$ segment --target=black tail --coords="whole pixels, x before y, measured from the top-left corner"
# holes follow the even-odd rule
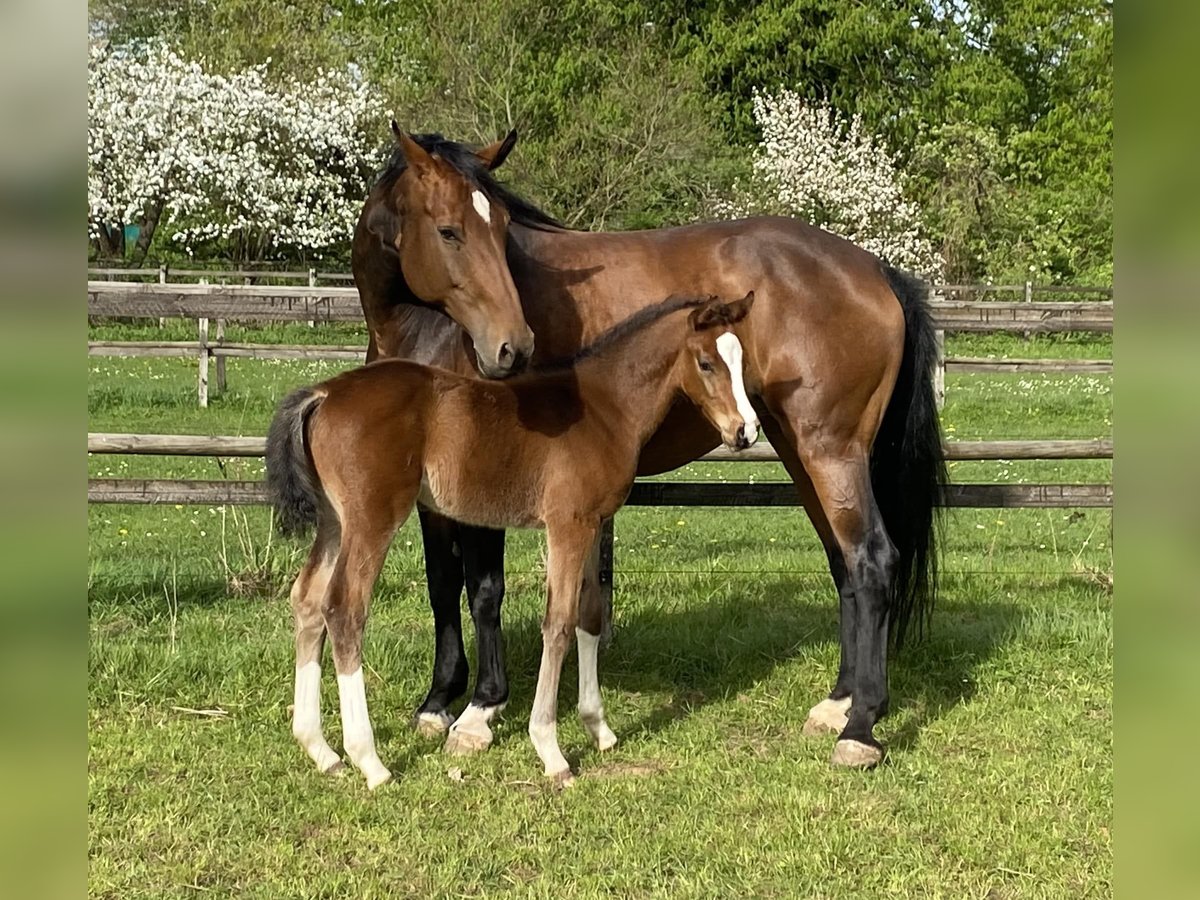
[[[890,598],[890,616],[897,648],[902,645],[910,624],[915,623],[918,636],[924,631],[936,595],[938,565],[936,545],[937,516],[947,475],[933,380],[938,351],[935,330],[928,302],[928,286],[912,275],[886,265],[883,272],[904,310],[906,328],[904,354],[897,382],[871,454],[872,487],[888,533],[900,556]]]
[[[278,528],[282,535],[302,535],[316,523],[321,490],[308,453],[305,437],[307,421],[324,397],[323,393],[311,388],[302,388],[291,393],[281,403],[268,431],[266,455],[266,481]]]

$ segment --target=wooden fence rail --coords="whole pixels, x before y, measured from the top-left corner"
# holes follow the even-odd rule
[[[148,504],[158,503],[263,504],[268,499],[261,481],[202,481],[159,479],[89,479],[88,492],[89,502]],[[770,482],[753,484],[638,481],[630,494],[629,505],[707,506],[795,506],[799,501],[789,482]],[[1111,507],[1112,489],[1110,484],[955,484],[948,486],[943,505],[962,507]],[[166,455],[261,458],[265,451],[265,437],[111,433],[88,433],[88,453],[105,454]],[[948,442],[945,447],[949,460],[1008,460],[1113,459],[1113,442],[1108,439],[1086,440]],[[774,449],[764,442],[738,454],[720,448],[702,456],[700,461],[778,462]]]
[[[168,283],[162,271],[157,283],[98,281],[88,282],[88,312],[90,317],[187,318],[196,319],[198,341],[89,341],[88,355],[143,357],[195,356],[199,363],[197,395],[200,406],[207,406],[209,397],[208,362],[216,360],[216,390],[226,389],[226,358],[359,361],[365,358],[365,348],[345,345],[274,345],[227,342],[224,337],[227,321],[288,322],[362,322],[362,316],[356,288],[318,286],[315,271],[270,273],[274,277],[307,277],[307,285],[268,285],[247,283],[251,276],[268,274],[240,271],[205,274],[200,270],[185,270],[177,274],[245,279],[244,284]],[[1080,332],[1111,333],[1113,326],[1113,301],[1033,302],[1031,285],[1025,285],[1025,302],[936,299],[931,302],[941,349],[947,332],[1005,332],[1025,335]],[[934,383],[939,407],[944,403],[946,373],[1111,373],[1111,360],[1053,360],[946,357],[941,350]],[[941,289],[946,293],[1011,291],[1021,286],[946,286]],[[1092,292],[1111,297],[1110,289],[1074,288],[1075,293]],[[1045,292],[1065,291],[1068,286],[1044,286]],[[215,336],[210,337],[209,322],[216,320]],[[122,275],[130,270],[96,270]]]
[[[228,457],[261,457],[265,454],[266,438],[260,436],[112,433],[88,433],[88,452],[98,454],[163,455]],[[1080,440],[972,441],[952,441],[945,444],[946,457],[950,460],[1026,460],[1113,459],[1113,443],[1111,439],[1086,439]],[[700,457],[701,461],[750,462],[778,462],[778,457],[773,447],[766,441],[761,441],[747,450],[735,452],[720,448]]]

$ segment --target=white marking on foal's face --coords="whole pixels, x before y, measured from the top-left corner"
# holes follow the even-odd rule
[[[743,348],[737,336],[732,332],[727,331],[719,336],[716,341],[717,350],[730,371],[734,396],[739,413],[743,419],[745,437],[750,444],[755,443],[759,421],[745,390],[743,372]]]
[[[474,190],[471,196],[472,204],[475,210],[486,223],[490,224],[490,204],[486,196],[480,190]]]

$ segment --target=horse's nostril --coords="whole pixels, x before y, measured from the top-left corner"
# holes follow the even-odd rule
[[[747,446],[747,441],[744,424],[738,428],[736,436],[736,442],[739,447],[743,447]]]
[[[514,352],[510,344],[506,342],[501,345],[498,354],[498,362],[503,366],[511,366],[514,359]]]

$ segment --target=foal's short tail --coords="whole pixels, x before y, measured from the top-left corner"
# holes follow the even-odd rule
[[[872,450],[872,487],[888,533],[900,556],[890,596],[890,618],[897,647],[902,644],[910,624],[914,623],[919,637],[925,628],[937,589],[937,514],[947,476],[933,380],[937,354],[935,330],[928,302],[928,286],[912,275],[885,265],[884,274],[903,308],[906,324],[904,354],[894,391]]]
[[[278,529],[282,535],[302,535],[315,524],[322,493],[306,444],[306,427],[308,420],[325,397],[324,390],[309,387],[293,391],[281,403],[268,432],[266,455],[266,481]]]

